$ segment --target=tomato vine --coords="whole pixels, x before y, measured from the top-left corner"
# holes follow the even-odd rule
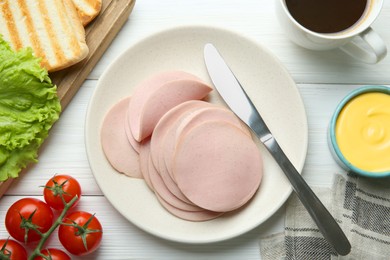
[[[45,255],[40,252],[43,248],[43,246],[47,240],[57,227],[62,224],[62,219],[64,219],[68,211],[72,206],[78,199],[78,198],[77,194],[75,197],[73,197],[71,201],[67,203],[65,201],[64,208],[60,215],[55,221],[49,230],[41,235],[41,239],[36,247],[28,259],[33,260],[35,257],[40,256],[44,258],[45,259],[50,259]]]
[[[38,259],[44,259],[48,260],[52,259],[51,252],[56,254],[68,255],[66,253],[54,248],[48,249],[44,247],[47,241],[55,230],[59,227],[58,235],[61,243],[68,252],[75,255],[83,255],[91,253],[99,247],[102,237],[103,229],[95,214],[80,211],[68,212],[80,201],[81,192],[81,188],[77,180],[70,176],[66,175],[56,175],[50,179],[44,187],[44,196],[46,203],[40,200],[32,198],[23,198],[15,202],[7,211],[5,224],[10,235],[17,240],[26,243],[34,241],[38,241],[36,246],[28,258],[29,260]],[[7,243],[1,247],[0,254],[0,259],[14,259],[9,257],[11,251],[6,248]],[[60,215],[53,221],[53,209],[60,211]],[[24,247],[12,240],[9,241],[13,245],[17,244],[24,249]],[[27,259],[26,256],[21,259]]]

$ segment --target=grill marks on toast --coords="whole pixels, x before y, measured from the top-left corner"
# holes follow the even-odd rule
[[[22,44],[20,39],[19,34],[14,21],[14,16],[12,12],[8,2],[6,1],[1,3],[1,11],[5,21],[4,22],[3,24],[5,24],[7,28],[9,33],[8,36],[11,41],[12,44],[18,49],[22,47]]]
[[[45,14],[49,14],[49,13],[45,4],[43,4],[43,1],[38,1],[38,7],[42,15],[43,23],[44,26],[48,35],[48,37],[50,40],[50,46],[51,44],[53,50],[53,54],[58,62],[61,63],[66,63],[66,59],[62,53],[61,51],[61,47],[53,29],[54,28],[55,28],[50,18]]]
[[[74,55],[81,55],[83,51],[81,47],[78,43],[81,39],[85,41],[85,31],[79,19],[76,8],[73,4],[72,0],[63,0],[64,6],[66,10],[67,15],[72,19],[68,20],[64,17],[66,16],[63,16],[64,19],[61,19],[61,23],[62,22],[64,27],[70,35],[73,31],[74,37],[70,37],[68,42],[69,44],[69,49],[73,50]],[[75,27],[76,23],[71,23],[70,20],[76,20],[80,22]],[[61,12],[61,9],[57,10],[64,15],[64,12]],[[57,3],[57,8],[61,7]]]
[[[10,41],[12,47],[16,50],[28,46],[32,47],[35,55],[42,58],[41,65],[50,71],[58,70],[69,66],[85,58],[88,53],[88,48],[85,41],[85,31],[77,15],[77,12],[71,0],[0,0],[0,15],[5,22],[2,26],[0,22],[0,32],[6,40]]]
[[[38,28],[35,28],[34,23],[32,16],[32,14],[29,10],[29,9],[25,0],[17,0],[17,4],[19,5],[19,9],[20,9],[24,18],[24,24],[27,29],[29,37],[30,37],[30,45],[34,51],[35,55],[40,57],[42,58],[41,63],[42,66],[47,67],[49,66],[48,59],[49,61],[48,54],[43,49],[43,47],[40,41],[40,36],[35,33],[29,33],[32,32],[36,32]],[[36,12],[36,17],[37,17],[40,15]],[[20,21],[16,21],[14,22],[18,22]]]

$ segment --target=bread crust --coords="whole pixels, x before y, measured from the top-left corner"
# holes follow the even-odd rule
[[[77,10],[80,19],[84,27],[85,26],[87,25],[100,13],[102,5],[102,0],[72,0]]]

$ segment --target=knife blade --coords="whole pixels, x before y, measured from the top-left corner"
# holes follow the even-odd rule
[[[245,123],[249,126],[264,145],[273,157],[287,177],[296,193],[323,235],[338,254],[343,255],[347,255],[351,249],[351,245],[348,239],[336,221],[314,193],[299,173],[285,154],[274,137],[263,119],[240,83],[216,48],[210,42],[204,46],[204,60],[210,77],[216,89],[220,95],[233,112]]]

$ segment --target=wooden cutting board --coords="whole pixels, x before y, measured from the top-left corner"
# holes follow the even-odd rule
[[[121,28],[128,18],[135,4],[135,0],[102,0],[102,8],[100,13],[86,28],[86,39],[89,49],[89,53],[85,60],[69,68],[51,74],[50,76],[53,82],[57,85],[58,89],[57,92],[61,102],[62,110],[64,110],[83,83],[103,54]],[[10,179],[4,182],[0,182],[0,198],[2,197],[11,184],[13,179]]]

